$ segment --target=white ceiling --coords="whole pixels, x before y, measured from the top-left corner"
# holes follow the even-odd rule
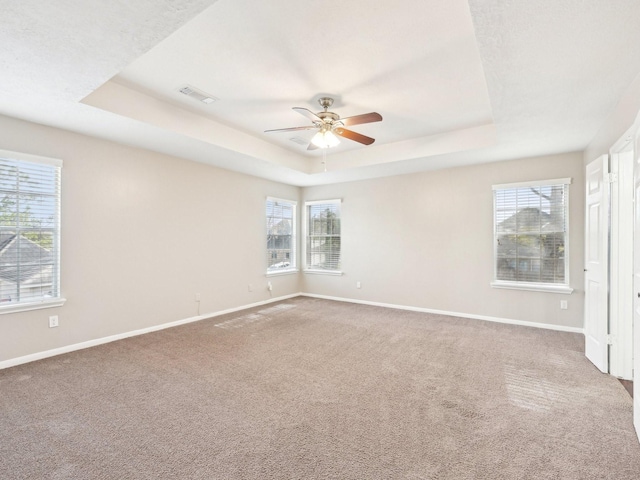
[[[0,113],[84,133],[295,185],[310,185],[353,180],[506,159],[581,150],[590,142],[640,70],[640,1],[634,0],[405,0],[391,3],[378,0],[220,0],[109,2],[94,0],[69,0],[62,2],[0,1],[4,25],[0,32]],[[289,140],[296,136],[307,142],[313,131],[264,134],[264,130],[309,124],[291,106],[320,111],[317,99],[326,94],[337,99],[331,110],[344,117],[374,111],[383,115],[383,122],[350,127],[377,140],[369,147],[345,139],[327,154],[325,173],[321,154]],[[176,91],[188,84],[220,99],[207,106]]]

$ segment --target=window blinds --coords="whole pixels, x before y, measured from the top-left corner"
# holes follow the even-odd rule
[[[341,232],[340,203],[339,199],[330,201],[310,202],[306,203],[307,213],[306,263],[306,268],[312,270],[336,271],[340,269]]]
[[[568,244],[568,191],[570,178],[551,181],[494,186],[494,233],[495,255],[495,279],[499,281],[512,282],[525,282],[555,284],[568,284],[568,259],[566,248]]]
[[[296,217],[296,202],[268,197],[266,204],[267,255],[267,273],[273,273],[296,269],[296,237],[295,233],[296,229],[295,221]]]
[[[59,298],[60,204],[60,178],[61,162],[22,155],[28,161],[8,152],[0,152],[0,307],[4,305],[35,302],[50,298]]]

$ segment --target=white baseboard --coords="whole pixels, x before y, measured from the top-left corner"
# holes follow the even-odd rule
[[[516,325],[547,329],[552,330],[584,334],[583,328],[579,328],[509,319],[479,315],[438,310],[426,308],[392,304],[306,293],[295,293],[221,311],[208,313],[175,321],[101,338],[57,348],[2,361],[0,361],[0,370],[11,367],[103,344],[131,337],[211,318],[300,296],[382,307],[466,318]]]
[[[305,293],[299,295],[315,298],[345,302],[397,309],[404,310],[466,318],[493,322],[539,328],[551,330],[575,333],[584,334],[584,329],[577,327],[572,327],[526,321],[487,316],[425,308],[384,303],[330,296]]]
[[[83,349],[131,337],[203,320],[263,305],[296,297],[301,295],[300,292],[242,306],[216,312],[208,313],[175,321],[105,337],[40,352],[2,361],[0,361],[0,370],[11,367]]]

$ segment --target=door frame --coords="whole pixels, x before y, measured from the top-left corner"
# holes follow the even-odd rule
[[[627,380],[633,380],[633,269],[634,237],[634,149],[633,134],[627,133],[613,145],[610,151],[610,189],[609,294],[609,333],[610,337],[609,356],[609,374]]]
[[[637,377],[634,372],[640,372],[640,192],[640,155],[640,111],[636,117],[634,122],[629,128],[611,148],[611,152],[623,152],[628,148],[628,144],[631,143],[633,166],[631,173],[633,188],[633,220],[632,273],[633,277],[631,297],[632,309],[632,362],[633,366],[632,377]],[[633,421],[637,436],[640,441],[640,374],[637,378],[633,378]]]
[[[634,169],[633,173],[634,189],[634,243],[633,262],[634,266],[633,271],[634,278],[633,307],[633,356],[634,372],[640,372],[640,113],[630,131],[634,144]],[[634,424],[639,441],[640,439],[640,378],[635,378],[633,384],[633,418]]]

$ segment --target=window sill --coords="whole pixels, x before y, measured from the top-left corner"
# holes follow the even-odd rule
[[[532,291],[538,291],[550,293],[569,294],[573,293],[573,289],[567,285],[561,285],[527,282],[509,282],[495,281],[491,283],[491,287],[494,288],[510,289]]]
[[[20,312],[41,309],[51,308],[63,306],[67,299],[64,298],[57,298],[53,299],[49,299],[36,302],[11,304],[4,306],[0,306],[0,315],[4,314]]]
[[[330,275],[335,276],[342,276],[343,272],[342,271],[332,270],[319,270],[307,269],[303,271],[306,274]]]
[[[299,270],[297,269],[287,269],[289,270],[285,270],[268,272],[266,274],[267,277],[276,276],[286,275],[295,274],[299,272]]]

